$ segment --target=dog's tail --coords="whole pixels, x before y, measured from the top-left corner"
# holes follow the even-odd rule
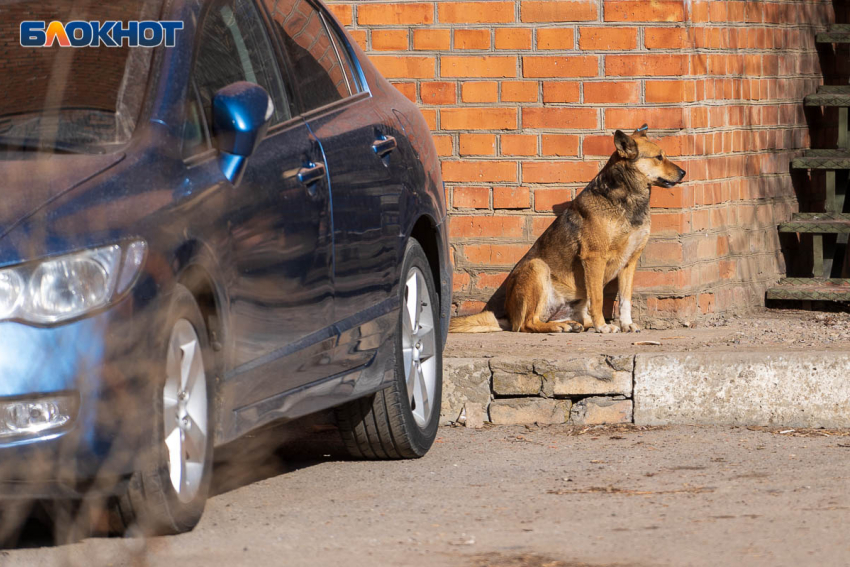
[[[449,332],[460,333],[478,333],[495,332],[510,329],[505,320],[504,323],[497,318],[494,312],[487,310],[474,315],[459,317],[455,317],[450,320]]]

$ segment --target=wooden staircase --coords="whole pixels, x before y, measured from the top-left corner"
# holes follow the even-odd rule
[[[850,170],[850,139],[848,135],[848,109],[850,105],[850,86],[825,85],[805,98],[805,106],[838,107],[838,149],[809,149],[803,156],[792,161],[790,167],[798,169],[816,169],[825,171],[826,191],[824,212],[803,212],[793,214],[791,220],[779,225],[778,230],[782,233],[808,233],[812,235],[813,255],[813,273],[811,278],[783,278],[778,285],[767,291],[766,299],[850,301],[850,268],[844,260],[850,231],[850,213],[844,212],[846,199],[846,184],[836,185],[836,170]],[[820,43],[850,43],[850,24],[832,25],[829,31],[816,34],[816,41]],[[824,234],[836,234],[835,243],[824,246]]]

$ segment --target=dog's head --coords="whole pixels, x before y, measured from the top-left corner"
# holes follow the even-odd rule
[[[615,131],[614,138],[617,157],[624,161],[628,162],[631,167],[647,178],[649,184],[669,188],[680,182],[686,174],[684,170],[669,160],[662,149],[647,138],[647,127],[645,123],[641,128],[635,131],[632,135],[628,135],[619,130]]]

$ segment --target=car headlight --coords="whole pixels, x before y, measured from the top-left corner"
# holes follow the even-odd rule
[[[14,319],[40,324],[51,324],[72,319],[106,306],[114,299],[125,292],[138,274],[145,255],[146,247],[144,241],[135,241],[121,245],[116,244],[0,270],[0,320]]]

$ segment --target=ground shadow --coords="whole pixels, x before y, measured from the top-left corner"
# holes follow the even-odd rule
[[[244,436],[237,441],[216,449],[214,470],[210,498],[277,476],[332,461],[350,460],[330,412],[321,412],[301,419],[282,424],[275,424]],[[21,503],[22,508],[15,512],[21,523],[0,549],[0,564],[2,564],[3,549],[17,549],[55,547],[77,543],[83,539],[94,537],[102,538],[113,537],[104,521],[96,521],[91,525],[83,526],[79,516],[72,531],[57,521],[56,503],[36,502]]]

